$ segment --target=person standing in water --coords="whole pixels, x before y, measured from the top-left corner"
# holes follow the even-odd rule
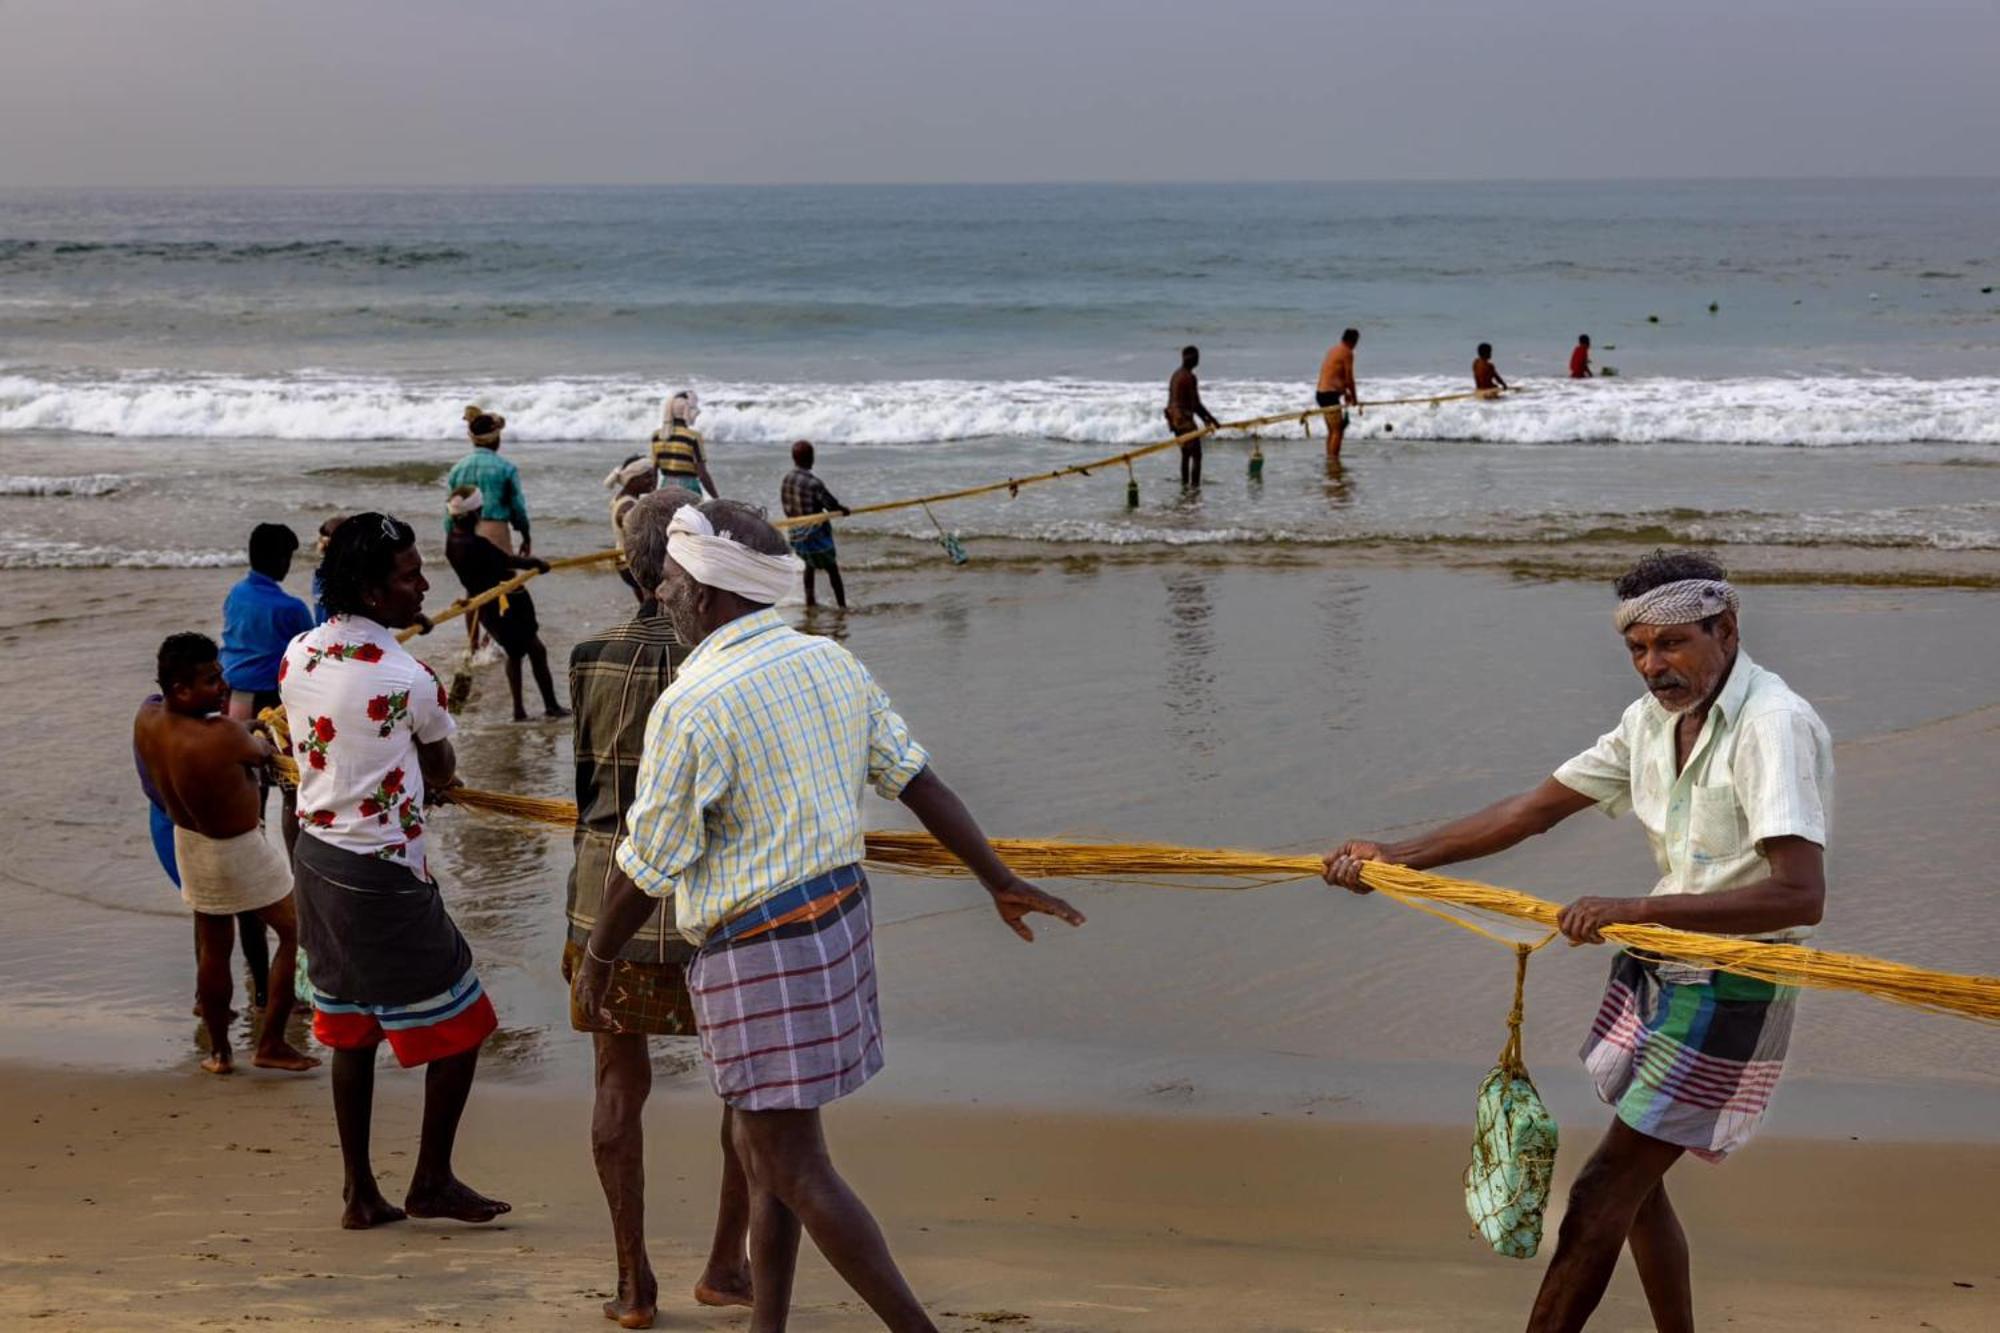
[[[1584,379],[1593,377],[1590,359],[1591,353],[1591,337],[1587,334],[1581,334],[1572,351],[1569,364],[1569,376],[1573,379]]]
[[[1358,405],[1358,385],[1355,374],[1354,354],[1360,335],[1356,328],[1345,329],[1340,340],[1325,354],[1318,378],[1315,399],[1317,407],[1330,410],[1323,415],[1327,430],[1327,458],[1337,462],[1341,451],[1347,419],[1346,406]]]
[[[570,713],[557,702],[546,648],[539,637],[539,623],[533,599],[524,587],[483,604],[477,611],[481,625],[506,654],[505,668],[516,722],[527,721],[523,698],[522,658],[526,657],[531,664],[548,719],[568,717]],[[482,496],[476,487],[459,487],[448,500],[453,526],[446,548],[447,559],[470,598],[501,584],[523,569],[546,573],[551,566],[539,558],[512,555],[479,534]]]
[[[1492,362],[1492,344],[1482,342],[1477,346],[1475,359],[1472,365],[1472,374],[1476,391],[1483,393],[1493,393],[1506,390],[1509,386]]]
[[[451,492],[466,486],[478,488],[484,500],[483,514],[477,528],[478,534],[511,555],[515,550],[513,532],[520,533],[519,553],[524,556],[532,555],[532,542],[527,508],[517,465],[499,454],[506,420],[475,405],[467,407],[464,414],[473,449],[449,472],[445,483]],[[447,517],[447,536],[453,525]]]
[[[781,506],[788,517],[836,513],[846,516],[852,512],[838,501],[812,470],[815,458],[813,446],[806,440],[795,441],[791,451],[794,467],[781,483]],[[794,554],[804,563],[804,592],[807,607],[816,607],[815,571],[825,570],[838,608],[844,611],[847,607],[831,522],[823,522],[789,531],[788,538]]]
[[[1180,366],[1170,377],[1165,415],[1168,427],[1176,437],[1196,431],[1197,418],[1212,430],[1218,423],[1201,400],[1195,369],[1201,356],[1197,347],[1190,344],[1182,349]],[[1183,489],[1199,489],[1201,483],[1202,441],[1198,437],[1180,445],[1180,481]]]
[[[653,434],[651,445],[651,457],[658,472],[660,485],[678,485],[693,493],[698,501],[704,492],[711,498],[720,496],[708,470],[704,439],[693,427],[700,410],[697,394],[690,389],[677,393],[668,401],[663,428]]]

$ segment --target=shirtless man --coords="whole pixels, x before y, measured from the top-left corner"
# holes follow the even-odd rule
[[[134,747],[172,822],[183,898],[196,914],[199,933],[197,986],[211,1051],[201,1068],[218,1075],[234,1072],[229,1032],[231,990],[230,957],[237,912],[252,911],[277,935],[278,948],[272,959],[268,1006],[251,1063],[263,1067],[305,1072],[321,1063],[287,1044],[284,1033],[293,1006],[296,933],[290,868],[260,829],[261,772],[276,751],[268,740],[222,714],[230,698],[215,643],[201,634],[181,633],[167,637],[158,651],[157,672],[161,701],[142,704],[134,723]]]
[[[1358,389],[1354,368],[1354,350],[1359,340],[1358,330],[1350,327],[1344,331],[1339,342],[1326,353],[1319,373],[1315,404],[1322,409],[1336,409],[1325,413],[1324,418],[1327,428],[1327,457],[1330,462],[1338,462],[1348,417],[1342,405],[1358,405]]]
[[[1504,391],[1509,387],[1492,362],[1492,344],[1483,342],[1477,346],[1475,359],[1472,365],[1472,374],[1476,391],[1489,394]]]
[[[1195,369],[1199,361],[1199,349],[1191,345],[1182,348],[1180,368],[1170,377],[1168,402],[1165,412],[1167,424],[1174,435],[1179,436],[1194,432],[1197,418],[1212,429],[1219,423],[1201,401]],[[1180,481],[1184,489],[1199,489],[1201,481],[1202,441],[1198,438],[1180,445]]]

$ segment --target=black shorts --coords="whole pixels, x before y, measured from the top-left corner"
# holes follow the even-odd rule
[[[526,653],[536,640],[539,626],[535,607],[531,597],[525,590],[516,590],[506,596],[507,612],[501,613],[499,599],[480,607],[480,622],[494,642],[510,657],[517,657]]]
[[[1315,397],[1316,405],[1322,408],[1335,407],[1340,405],[1342,400],[1342,391],[1323,391],[1316,391]]]

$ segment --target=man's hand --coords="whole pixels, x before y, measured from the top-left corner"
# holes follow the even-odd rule
[[[454,803],[453,793],[466,785],[463,780],[454,775],[447,782],[438,785],[426,784],[425,805],[430,806]]]
[[[1329,885],[1344,887],[1358,894],[1366,894],[1373,891],[1361,880],[1361,868],[1364,862],[1388,860],[1380,844],[1368,841],[1350,840],[1323,856],[1323,877]]]
[[[1084,924],[1085,916],[1065,901],[1040,889],[1017,876],[1013,876],[1007,883],[990,890],[996,910],[1004,922],[1024,941],[1032,942],[1036,937],[1024,918],[1033,913],[1046,913],[1074,927]]]
[[[532,556],[532,540],[528,534],[524,533],[522,535],[520,554],[525,557]]]
[[[1637,923],[1640,919],[1637,909],[1644,905],[1645,899],[1626,898],[1584,897],[1563,908],[1558,915],[1558,928],[1571,945],[1603,943],[1602,929],[1608,925]]]
[[[624,1030],[609,1014],[606,1007],[609,996],[613,970],[611,965],[600,962],[586,949],[575,976],[573,994],[579,1010],[586,1024],[593,1028],[619,1033]]]
[[[852,517],[853,511],[849,508],[842,506],[839,511],[843,517]]]
[[[536,558],[533,562],[533,568],[540,574],[545,574],[550,572],[551,566],[547,560]]]
[[[429,634],[435,627],[434,623],[431,618],[419,611],[416,616],[414,622],[419,635]]]

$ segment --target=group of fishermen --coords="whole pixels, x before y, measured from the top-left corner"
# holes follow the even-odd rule
[[[631,619],[577,643],[570,657],[577,815],[562,959],[574,1029],[592,1036],[597,1072],[590,1138],[611,1216],[619,1287],[603,1313],[623,1327],[650,1327],[661,1299],[643,1228],[642,1110],[651,1084],[650,1037],[694,1035],[721,1112],[722,1188],[697,1302],[747,1305],[759,1333],[785,1327],[802,1232],[889,1329],[934,1329],[868,1209],[831,1164],[819,1112],[865,1085],[883,1065],[871,889],[863,868],[863,789],[900,802],[978,878],[1002,923],[1026,941],[1037,913],[1077,927],[1083,914],[1010,870],[865,666],[838,642],[796,631],[775,608],[804,572],[790,541],[751,507],[675,483],[627,497],[618,524],[637,608]],[[447,692],[397,635],[422,620],[428,584],[414,529],[391,516],[365,512],[331,528],[316,579],[326,618],[288,640],[274,671],[289,735],[261,738],[231,713],[216,647],[200,635],[173,635],[158,653],[159,700],[140,709],[134,745],[174,827],[185,898],[226,956],[231,916],[249,902],[275,925],[296,921],[317,1043],[332,1052],[332,1092],[343,1161],[342,1226],[367,1229],[411,1216],[487,1222],[510,1208],[458,1180],[451,1158],[482,1045],[499,1024],[467,943],[447,912],[427,846],[428,813],[459,781]],[[1344,840],[1323,858],[1326,882],[1360,892],[1372,860],[1428,869],[1494,854],[1589,808],[1638,816],[1662,874],[1648,895],[1582,898],[1562,910],[1559,929],[1574,943],[1599,943],[1610,924],[1645,923],[1766,940],[1803,940],[1821,917],[1833,778],[1831,740],[1813,708],[1740,648],[1738,592],[1705,554],[1656,551],[1617,580],[1613,630],[1646,689],[1608,732],[1531,789],[1409,840]],[[1792,989],[1619,952],[1582,1057],[1614,1121],[1578,1177],[1528,1326],[1580,1329],[1629,1246],[1658,1328],[1692,1327],[1688,1246],[1664,1179],[1685,1152],[1716,1161],[1752,1137],[1781,1071],[1793,1017]],[[427,1067],[419,1157],[400,1206],[382,1196],[369,1155],[375,1052],[386,1041],[400,1065]],[[297,760],[296,847],[289,864],[263,839],[261,777],[275,742]],[[259,1063],[304,1070],[318,1061],[283,1044],[279,977],[293,944],[284,925]],[[227,970],[219,993],[204,971],[203,1004],[227,1011]]]

